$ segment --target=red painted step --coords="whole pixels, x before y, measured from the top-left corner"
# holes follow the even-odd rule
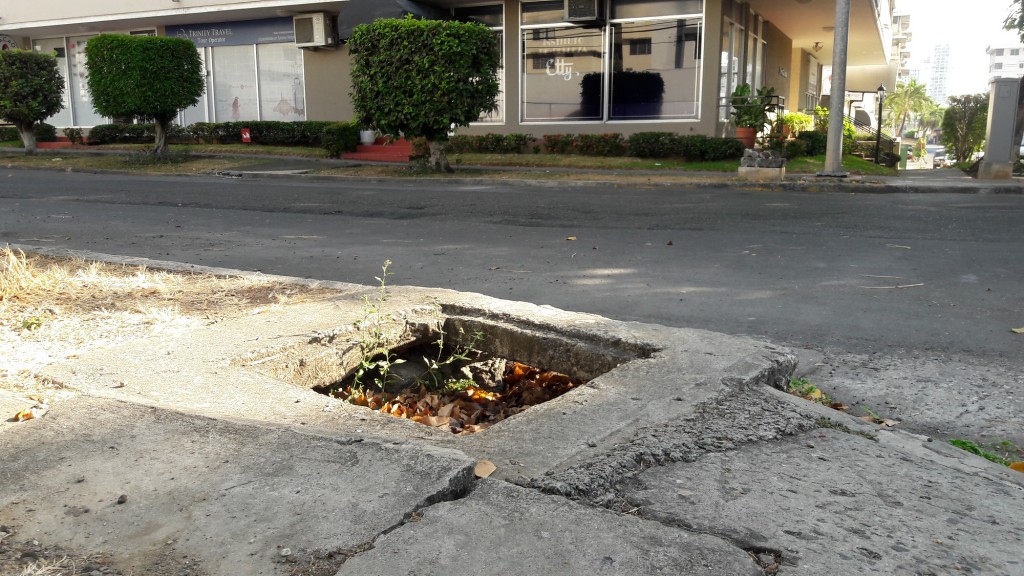
[[[408,140],[401,139],[388,143],[386,139],[378,138],[377,143],[370,145],[358,145],[356,152],[344,153],[341,155],[341,159],[385,162],[409,162],[412,152],[412,144]]]

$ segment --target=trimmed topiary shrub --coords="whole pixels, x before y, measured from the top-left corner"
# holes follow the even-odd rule
[[[0,54],[0,120],[12,124],[17,130],[27,154],[35,154],[39,130],[39,123],[63,109],[64,80],[59,72],[57,61],[53,56],[25,50],[2,50]],[[55,131],[52,139],[56,139]]]
[[[110,118],[149,118],[155,121],[153,155],[166,155],[170,128],[178,112],[197,103],[205,88],[202,62],[192,41],[180,38],[115,34],[101,34],[90,39],[85,48],[88,71],[88,88],[96,111]]]

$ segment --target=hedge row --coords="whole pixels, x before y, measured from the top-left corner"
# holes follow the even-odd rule
[[[323,145],[323,135],[325,128],[336,123],[332,121],[299,121],[291,122],[269,121],[241,121],[237,122],[209,123],[203,122],[192,124],[188,129],[196,142],[207,144],[229,144],[242,142],[241,132],[243,128],[249,130],[252,143],[279,146],[300,146],[319,147]]]
[[[637,157],[654,158],[680,157],[696,161],[713,161],[739,158],[743,156],[744,147],[742,143],[734,138],[720,138],[701,135],[681,135],[669,132],[643,132],[632,135],[628,142],[630,154]]]
[[[549,134],[542,137],[543,149],[550,154],[578,154],[592,156],[612,157],[628,155],[649,158],[683,157],[691,160],[710,161],[742,157],[743,145],[733,138],[716,138],[699,135],[680,135],[669,132],[647,132],[633,135],[628,140],[620,133],[594,134]],[[497,133],[473,136],[456,135],[450,139],[446,149],[450,153],[490,153],[519,154],[524,152],[533,140],[529,135],[521,134],[501,135]],[[534,146],[534,152],[540,152],[540,146]]]
[[[57,140],[57,132],[55,127],[46,123],[38,123],[35,127],[34,131],[37,142],[51,142]],[[12,142],[21,140],[18,130],[12,126],[4,126],[0,128],[0,142]]]
[[[155,126],[151,123],[145,124],[110,124],[98,125],[90,129],[86,142],[91,145],[112,144],[150,144],[154,142],[155,136]],[[179,126],[171,125],[167,135],[168,141],[172,143],[192,143],[192,137],[188,130]]]
[[[531,135],[521,134],[511,134],[505,135],[492,133],[483,135],[457,135],[450,138],[445,149],[451,153],[483,153],[506,154],[520,154],[525,152],[526,148],[532,139]]]

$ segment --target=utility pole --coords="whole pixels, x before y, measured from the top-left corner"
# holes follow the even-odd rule
[[[849,175],[842,168],[842,148],[845,108],[846,76],[850,13],[850,0],[836,0],[836,11],[832,68],[832,74],[826,156],[823,171],[817,175],[821,177],[845,177]]]

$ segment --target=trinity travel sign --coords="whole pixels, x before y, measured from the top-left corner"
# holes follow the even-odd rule
[[[294,42],[292,18],[280,18],[196,25],[170,26],[166,27],[166,35],[190,40],[198,47],[227,46]]]

